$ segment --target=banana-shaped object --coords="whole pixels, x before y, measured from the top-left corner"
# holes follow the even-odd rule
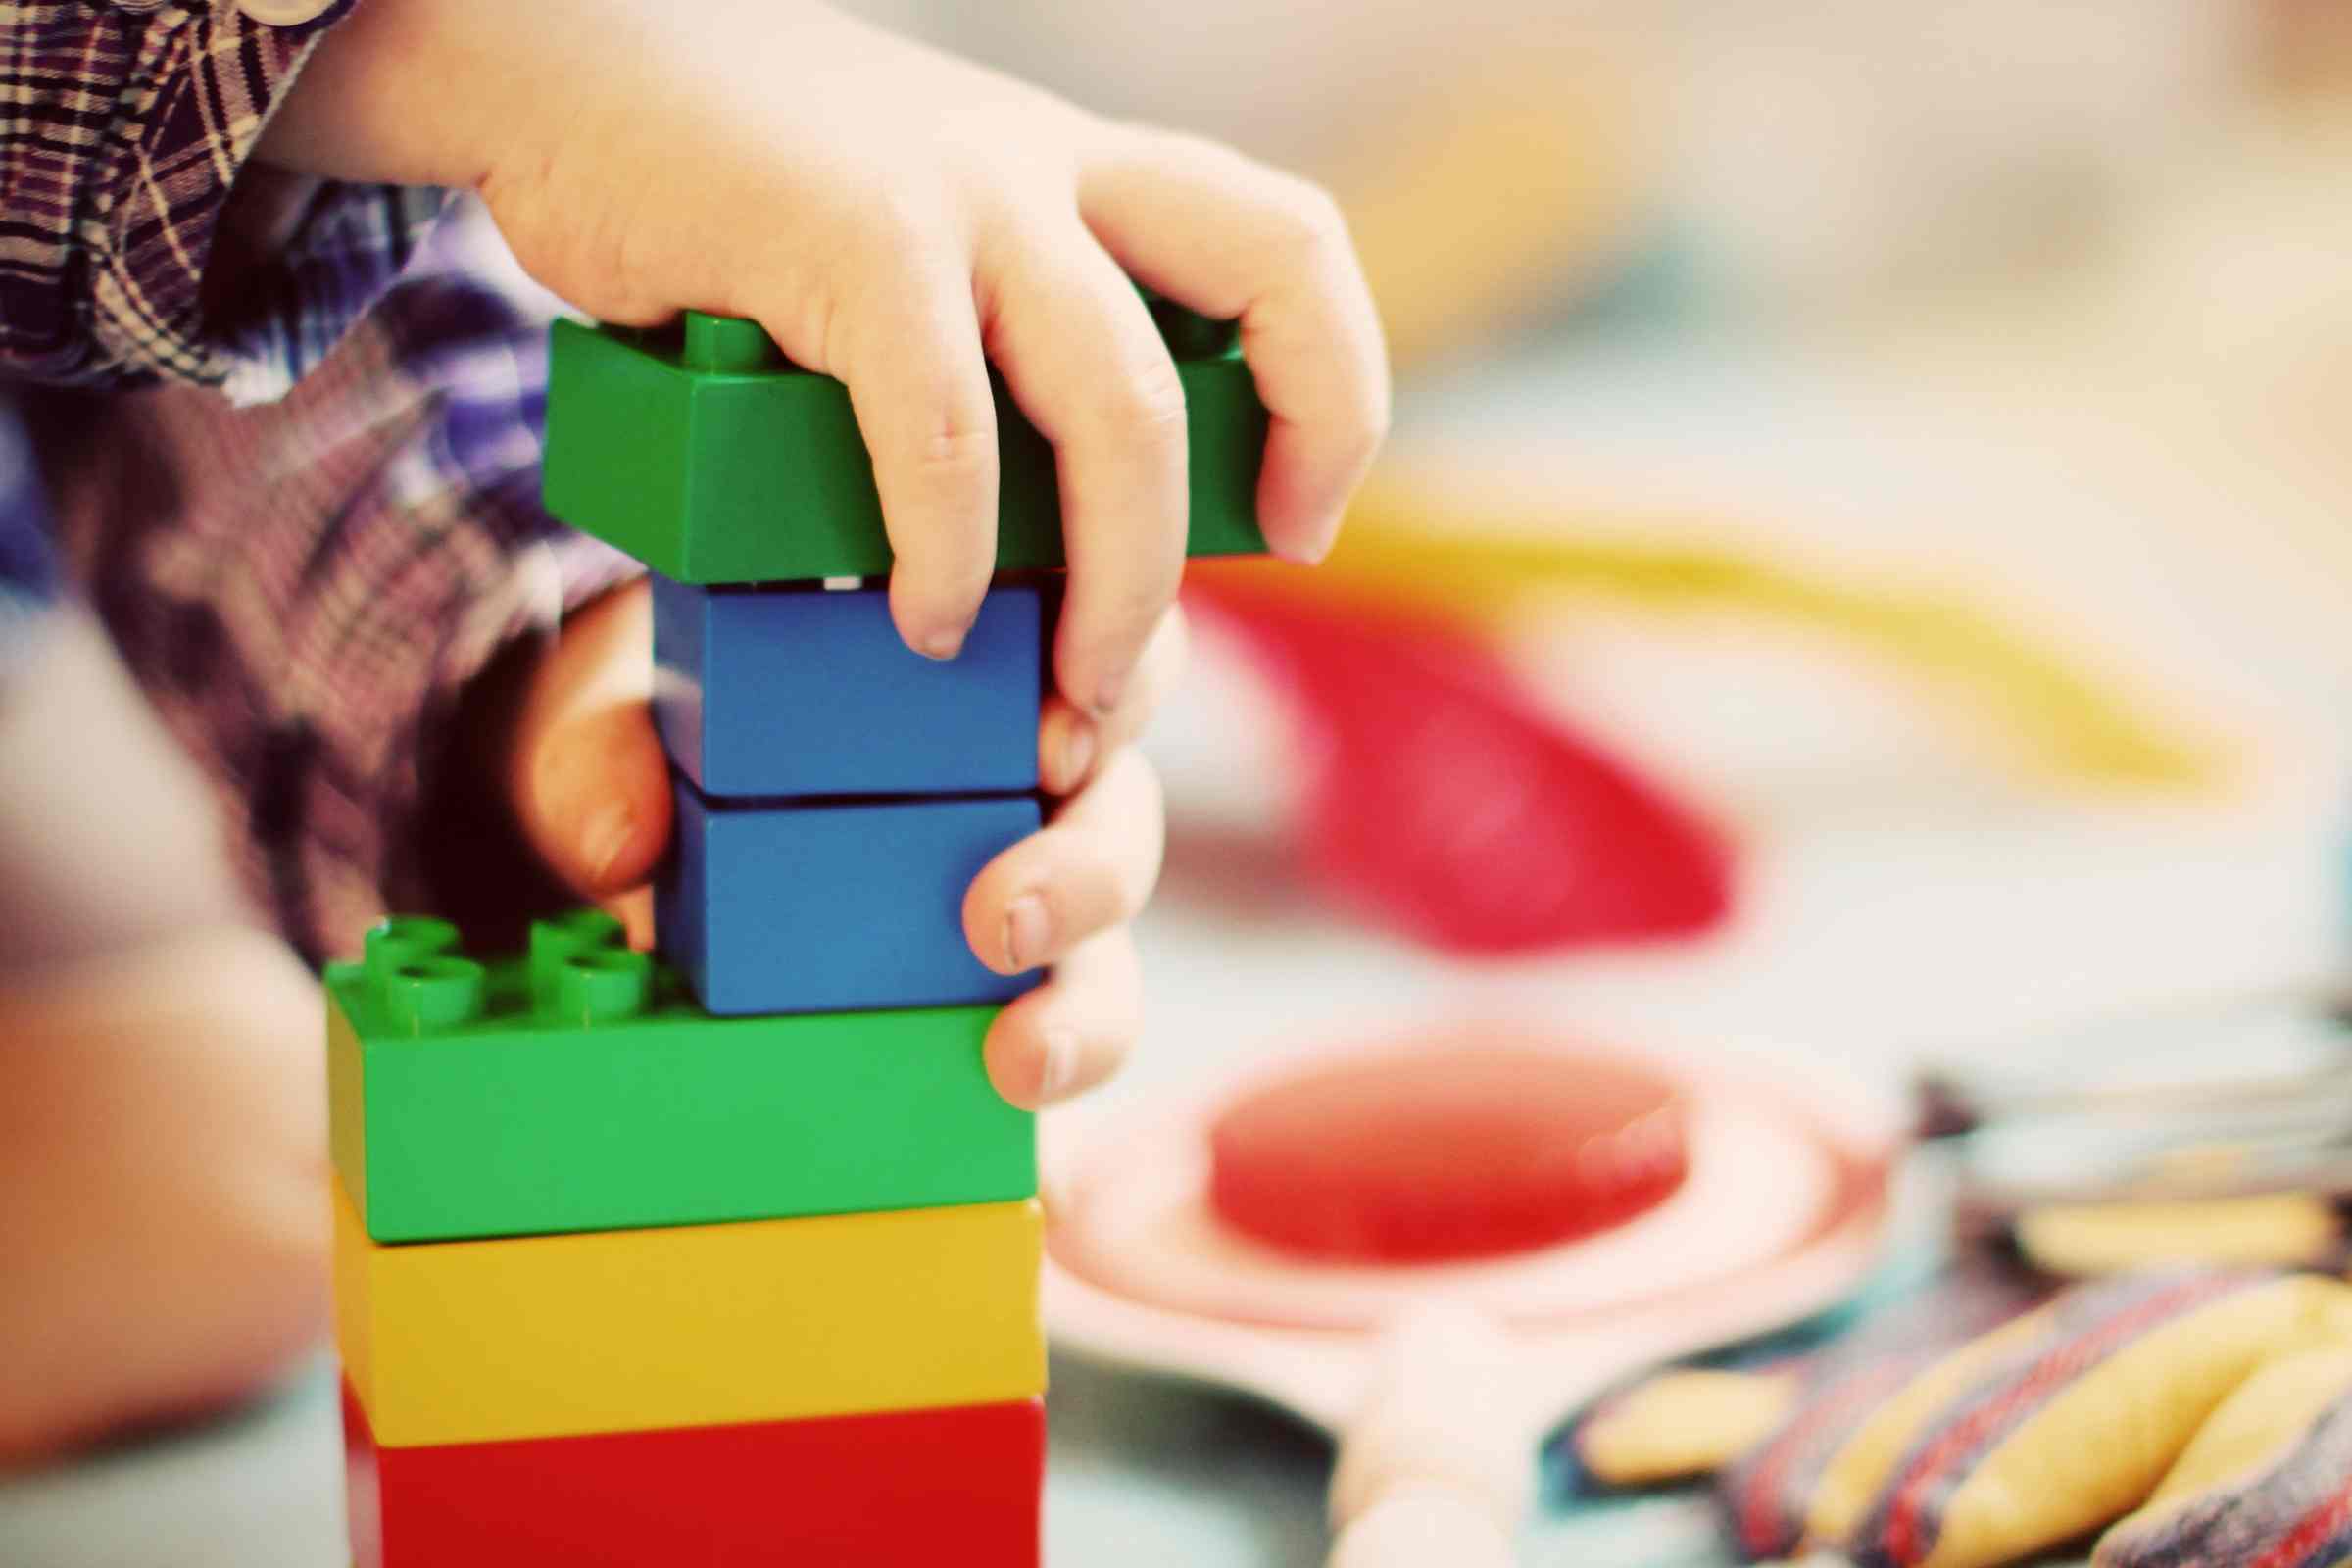
[[[1963,1337],[1985,1298],[1930,1302],[1923,1319],[1953,1331],[1939,1349],[1931,1335],[1896,1344],[1868,1336],[1797,1367],[1668,1373],[1603,1403],[1574,1437],[1586,1471],[1607,1484],[1654,1483],[1679,1469],[1714,1470],[1737,1545],[1752,1561],[1833,1552],[1862,1568],[2001,1568],[2105,1528],[2095,1568],[2331,1567],[2352,1550],[2352,1287],[2328,1275],[2202,1268],[2134,1272],[2076,1288]]]
[[[2019,752],[2041,771],[2078,784],[2122,791],[2208,791],[2227,780],[2230,759],[2219,745],[2159,718],[2079,662],[2007,622],[1995,610],[1959,595],[1870,587],[1797,569],[1730,546],[1696,542],[1698,531],[1662,516],[1653,529],[1579,529],[1576,514],[1503,516],[1444,500],[1436,485],[1377,474],[1354,505],[1334,554],[1316,573],[1300,573],[1252,563],[1195,563],[1197,574],[1247,574],[1301,595],[1383,603],[1495,624],[1558,601],[1603,600],[1668,613],[1728,613],[1803,626],[1831,635],[1946,700],[1954,699],[2012,737]]]

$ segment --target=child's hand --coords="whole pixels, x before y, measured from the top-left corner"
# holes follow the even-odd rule
[[[963,926],[974,953],[992,968],[1009,974],[1052,965],[1047,982],[1008,1004],[991,1027],[986,1052],[992,1082],[1008,1101],[1031,1109],[1083,1091],[1116,1071],[1139,1031],[1141,979],[1128,927],[1159,874],[1163,821],[1159,783],[1149,762],[1129,745],[1183,666],[1186,637],[1180,612],[1161,616],[1116,706],[1101,718],[1082,713],[1059,697],[1047,698],[1040,728],[1040,782],[1058,802],[1043,830],[1000,854],[977,877],[963,900]],[[639,887],[668,845],[672,807],[664,755],[646,707],[651,673],[651,598],[642,580],[608,596],[568,621],[560,640],[529,673],[505,734],[491,739],[506,797],[526,838],[549,867],[578,895],[609,900]]]
[[[651,324],[689,307],[758,318],[795,362],[846,381],[874,465],[896,561],[893,612],[910,646],[942,658],[959,647],[994,564],[997,445],[985,366],[992,362],[1058,455],[1071,585],[1054,656],[1058,688],[1100,722],[1111,722],[1179,581],[1187,523],[1183,393],[1170,359],[1124,272],[1205,316],[1241,318],[1244,349],[1273,417],[1258,511],[1272,548],[1295,560],[1320,557],[1386,426],[1389,393],[1377,320],[1339,215],[1322,192],[1200,141],[1097,119],[1054,97],[803,2],[716,0],[668,7],[622,0],[372,0],[331,34],[272,122],[264,152],[274,161],[322,173],[476,187],[527,270],[584,310],[611,322]]]

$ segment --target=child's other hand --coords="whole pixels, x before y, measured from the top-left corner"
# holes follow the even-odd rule
[[[1186,442],[1181,383],[1128,274],[1205,316],[1241,318],[1244,349],[1272,418],[1258,515],[1276,553],[1307,561],[1323,554],[1387,424],[1389,389],[1376,317],[1337,208],[1317,189],[1202,141],[1099,119],[1045,93],[804,2],[732,0],[662,7],[631,0],[372,0],[331,34],[270,124],[265,155],[317,172],[477,188],[526,269],[583,310],[610,321],[650,325],[689,307],[758,318],[795,362],[845,380],[873,460],[896,561],[893,612],[909,645],[939,657],[956,650],[992,573],[998,472],[988,362],[1057,451],[1071,586],[1054,655],[1058,689],[1109,725],[1178,585],[1186,533]]]
[[[1049,979],[1005,1007],[988,1034],[987,1055],[992,1082],[1008,1101],[1031,1109],[1074,1095],[1108,1077],[1124,1059],[1140,1028],[1141,977],[1128,925],[1158,878],[1163,837],[1161,787],[1150,763],[1130,745],[1183,667],[1186,636],[1180,611],[1161,614],[1116,705],[1098,718],[1057,696],[1046,699],[1040,728],[1040,780],[1054,803],[1045,828],[997,857],[967,889],[961,919],[972,950],[989,967],[1007,974],[1051,966]],[[494,744],[507,799],[526,838],[551,869],[582,897],[608,901],[635,894],[668,846],[672,808],[664,756],[647,707],[651,669],[651,601],[641,580],[609,595],[567,621],[561,638],[528,675],[507,735]]]
[[[0,1316],[0,1471],[133,1423],[207,1411],[243,1395],[313,1346],[328,1319],[325,1087],[318,988],[279,940],[224,925],[144,937],[136,946],[15,975],[0,990],[0,1256],[10,1260]]]

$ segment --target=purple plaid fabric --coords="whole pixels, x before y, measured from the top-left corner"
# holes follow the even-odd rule
[[[247,398],[282,391],[399,269],[420,220],[438,209],[439,193],[328,185],[270,175],[238,179],[270,106],[350,0],[296,27],[255,24],[229,3],[178,0],[138,11],[102,0],[25,0],[0,4],[0,84],[8,99],[0,140],[0,373],[57,383],[101,384],[159,376],[231,385]],[[208,271],[234,192],[235,231],[257,237],[257,261],[223,279]]]
[[[56,567],[50,543],[48,508],[31,454],[10,401],[0,394],[0,674],[18,656],[18,649],[55,592]]]
[[[549,630],[563,612],[637,571],[632,562],[551,521],[537,502],[545,403],[547,305],[515,274],[477,208],[447,217],[407,271],[313,372],[279,403],[239,410],[207,389],[178,385],[52,402],[36,422],[70,579],[88,596],[164,719],[217,781],[229,833],[255,893],[292,942],[314,959],[348,952],[388,906],[440,907],[427,877],[428,793],[452,741],[451,715],[464,689],[513,640]]]
[[[461,694],[504,647],[633,570],[628,562],[553,524],[536,504],[549,303],[522,280],[475,209],[445,218],[446,192],[336,185],[246,164],[270,108],[349,0],[295,27],[255,24],[227,0],[0,0],[0,63],[9,104],[0,123],[0,375],[35,386],[17,397],[46,490],[12,491],[0,536],[0,608],[20,616],[50,590],[51,565],[97,609],[163,718],[216,780],[228,831],[258,902],[312,958],[347,949],[389,902],[424,904],[425,811]]]

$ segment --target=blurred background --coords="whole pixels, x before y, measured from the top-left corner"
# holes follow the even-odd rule
[[[1400,373],[1397,427],[1331,569],[1311,584],[1197,570],[1200,671],[1153,742],[1171,784],[1166,890],[1143,929],[1154,1012],[1129,1074],[1099,1100],[1058,1116],[1054,1142],[1198,1094],[1298,1048],[1406,1036],[1480,1016],[1623,1042],[1745,1048],[1781,1064],[1790,1083],[1852,1077],[1892,1092],[1931,1054],[2020,1072],[2128,1073],[2148,1038],[2130,1028],[2089,1050],[2048,1044],[2082,1020],[2328,977],[2341,967],[2347,802],[2352,803],[2352,14],[2328,0],[1462,0],[875,8],[1095,107],[1226,137],[1328,182],[1342,196],[1375,280]],[[1321,1551],[1325,1448],[1215,1396],[1191,1396],[1072,1359],[1057,1367],[1053,1541],[1064,1561],[1312,1563]],[[1530,1550],[1539,1563],[1659,1565],[1728,1560],[1703,1500],[1553,1505]],[[1281,630],[1285,614],[1406,615],[1317,676]],[[1491,710],[1483,723],[1437,710],[1487,673],[1574,749],[1546,764]],[[1485,672],[1406,684],[1452,659]]]
[[[1149,951],[1187,981],[1156,986],[1166,1023],[1122,1096],[1324,1022],[1318,987],[1369,1015],[1522,987],[1549,1005],[1776,1036],[1849,1058],[1893,1061],[1922,1038],[1984,1040],[2152,999],[2327,972],[2336,959],[2352,653],[2341,615],[2352,574],[2352,17],[2323,0],[2091,0],[2060,8],[1993,0],[1677,0],[1184,7],[1023,1],[985,8],[877,3],[873,15],[1117,113],[1193,125],[1329,182],[1348,211],[1388,318],[1401,388],[1396,438],[1331,569],[1313,582],[1200,571],[1204,669],[1155,743],[1170,774],[1175,849]],[[1278,604],[1409,612],[1494,655],[1530,701],[1690,829],[1644,863],[1561,842],[1553,879],[1596,902],[1504,930],[1481,919],[1474,890],[1355,863],[1319,824],[1336,802],[1374,808],[1332,781],[1334,687],[1262,656]],[[1503,875],[1525,803],[1450,842],[1448,859]],[[1650,906],[1592,890],[1687,878]],[[1705,853],[1721,856],[1720,901],[1686,880]]]
[[[2327,978],[2341,967],[2352,718],[2352,12],[2334,0],[1323,0],[1319,3],[872,0],[852,9],[1063,91],[1097,110],[1190,126],[1324,179],[1348,208],[1387,317],[1400,380],[1396,435],[1335,561],[1312,579],[1256,567],[1196,571],[1199,671],[1152,742],[1171,786],[1166,889],[1141,928],[1154,1012],[1135,1066],[1099,1100],[1049,1117],[1048,1142],[1214,1084],[1277,1053],[1506,1013],[1603,1039],[1741,1047],[1802,1084],[1836,1075],[1893,1090],[1927,1052],[2032,1068],[2046,1031],[2121,1010]],[[1056,1366],[1051,1526],[1056,1561],[1144,1568],[1319,1562],[1326,1449],[1271,1415],[1077,1362]],[[321,1384],[203,1447],[135,1453],[4,1501],[42,1564],[153,1560],[87,1545],[93,1499],[127,1485],[204,1516],[268,1450],[272,1543],[331,1561],[331,1392]],[[1705,1506],[1656,1499],[1543,1523],[1539,1561],[1658,1565],[1718,1560]],[[211,1564],[207,1531],[186,1529],[180,1564]]]

